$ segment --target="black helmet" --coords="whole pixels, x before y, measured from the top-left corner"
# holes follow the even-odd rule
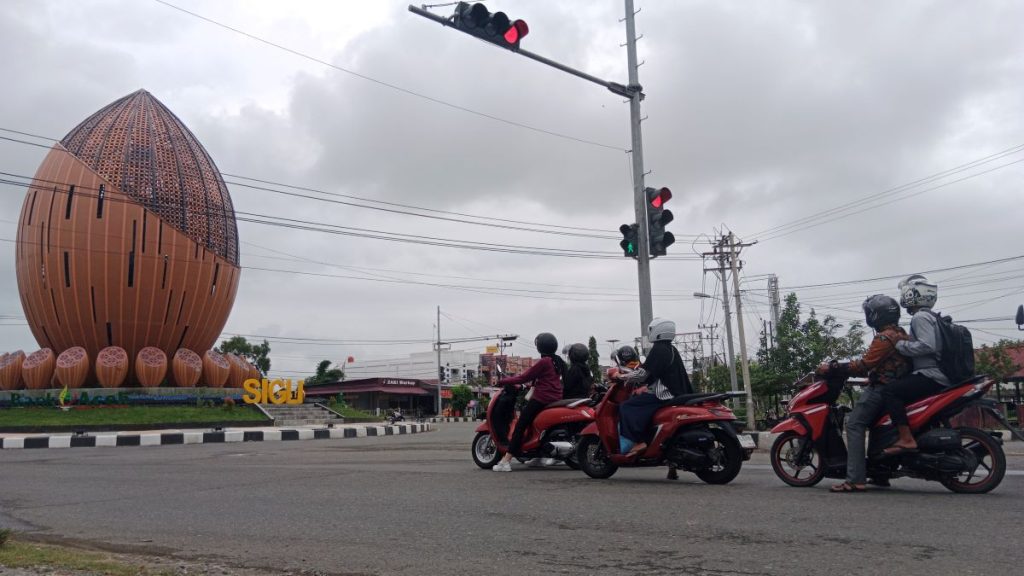
[[[570,362],[586,362],[589,358],[589,348],[585,345],[581,343],[575,343],[569,347],[567,355]]]
[[[616,350],[615,355],[619,364],[624,365],[634,361],[639,361],[639,356],[634,347],[626,345]]]
[[[878,330],[886,326],[897,324],[901,315],[899,303],[894,299],[885,295],[877,294],[867,298],[862,305],[865,315],[865,319],[868,326],[876,330]]]
[[[553,334],[544,332],[537,335],[535,339],[535,345],[539,353],[544,354],[555,354],[558,349],[558,343],[556,338]]]

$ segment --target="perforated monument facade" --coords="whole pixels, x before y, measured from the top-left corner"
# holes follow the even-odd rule
[[[144,347],[155,347],[171,360],[181,348],[203,353],[213,346],[231,311],[240,278],[237,225],[230,195],[213,160],[185,125],[152,95],[142,89],[102,108],[68,133],[44,158],[26,195],[19,221],[16,249],[16,267],[19,292],[28,323],[41,348],[50,348],[56,355],[80,345],[94,364],[101,350],[111,347],[122,347],[128,356],[128,383],[137,381],[135,361]],[[94,370],[89,381],[97,381]]]

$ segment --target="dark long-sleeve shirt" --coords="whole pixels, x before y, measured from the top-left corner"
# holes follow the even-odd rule
[[[531,383],[534,389],[533,400],[544,403],[550,403],[562,399],[562,382],[550,357],[542,357],[538,362],[521,374],[501,379],[499,385],[513,384],[514,385]]]
[[[693,392],[693,389],[678,351],[667,341],[655,342],[641,368],[638,380],[648,385],[650,389],[659,399],[666,400],[676,396]]]
[[[563,394],[564,398],[585,398],[590,396],[593,380],[588,365],[581,363],[572,363],[565,375],[563,382]]]

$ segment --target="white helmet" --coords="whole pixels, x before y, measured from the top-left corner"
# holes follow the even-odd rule
[[[676,325],[673,321],[661,318],[655,318],[649,323],[647,333],[648,341],[653,342],[662,341],[666,340],[670,341],[675,337],[676,331]]]
[[[937,300],[937,285],[928,281],[928,279],[924,276],[917,273],[906,278],[899,282],[898,287],[900,291],[900,305],[907,309],[920,308],[930,308],[934,306]]]

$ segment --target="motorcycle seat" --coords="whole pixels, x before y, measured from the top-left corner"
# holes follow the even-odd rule
[[[546,405],[545,408],[563,407],[567,407],[572,404],[577,403],[583,401],[589,401],[589,398],[572,398],[568,399],[564,399],[553,402]]]
[[[722,397],[721,393],[712,392],[710,393],[701,393],[685,394],[677,396],[665,402],[665,406],[678,406],[698,404],[699,403],[713,397]]]

